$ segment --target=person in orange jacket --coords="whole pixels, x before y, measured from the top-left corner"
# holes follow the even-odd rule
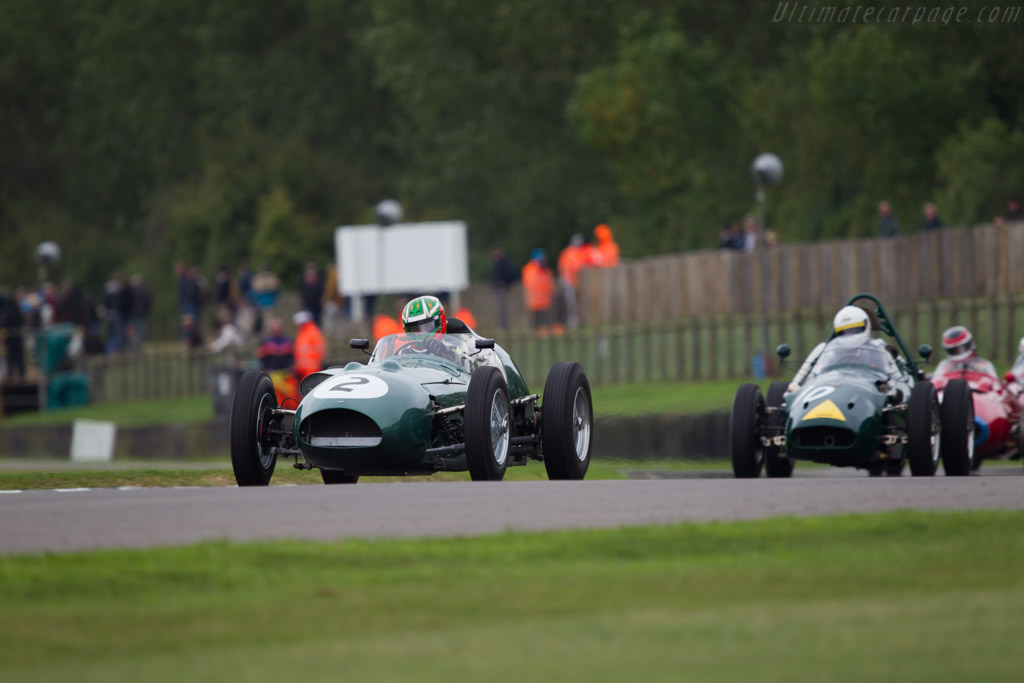
[[[549,321],[549,314],[555,290],[555,283],[554,276],[546,261],[546,252],[540,248],[536,248],[531,253],[531,260],[522,268],[522,278],[526,308],[530,313],[532,324],[539,334],[546,334]]]
[[[574,329],[579,325],[578,303],[579,281],[579,272],[584,268],[596,265],[596,255],[592,247],[585,245],[583,235],[577,233],[572,236],[569,243],[560,254],[557,267],[560,285],[565,302],[566,310],[566,321],[569,328]]]
[[[373,324],[373,335],[374,339],[379,340],[384,337],[391,334],[398,334],[403,332],[402,325],[395,319],[382,313],[375,316]]]
[[[466,324],[471,329],[475,330],[477,327],[477,322],[475,317],[468,307],[463,306],[455,312],[453,317],[457,318]]]
[[[326,356],[326,342],[322,333],[314,321],[311,313],[307,311],[299,311],[293,317],[293,321],[298,329],[294,346],[294,352],[295,362],[294,366],[295,374],[300,380],[308,375],[321,370]]]
[[[620,257],[619,247],[613,238],[611,229],[605,224],[600,224],[594,228],[594,234],[597,239],[596,248],[600,255],[600,266],[608,268],[618,266]]]

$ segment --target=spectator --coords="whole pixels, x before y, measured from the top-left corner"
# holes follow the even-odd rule
[[[244,345],[244,338],[241,332],[234,322],[232,311],[228,305],[222,305],[219,309],[218,315],[220,326],[218,336],[208,346],[209,351],[213,353],[218,353],[230,347],[238,347]]]
[[[925,232],[929,231],[941,229],[944,227],[944,223],[938,215],[936,205],[931,202],[926,202],[923,207],[923,213],[924,221],[923,225]]]
[[[325,333],[330,336],[341,336],[341,319],[348,316],[345,310],[345,299],[340,292],[339,275],[336,264],[331,263],[328,268],[328,272],[325,281],[322,300]]]
[[[300,287],[300,295],[303,308],[312,315],[314,323],[319,327],[321,323],[321,314],[324,289],[323,282],[317,264],[310,262],[305,266]]]
[[[1022,210],[1021,202],[1019,198],[1014,196],[1007,199],[1006,206],[1006,212],[1004,216],[1004,219],[1006,223],[1017,222],[1024,220],[1024,210]]]
[[[733,220],[723,225],[719,235],[719,248],[724,249],[742,249],[744,240],[738,226]]]
[[[148,319],[152,303],[152,294],[149,288],[144,282],[140,273],[134,273],[131,278],[131,309],[129,319],[129,326],[131,330],[132,340],[131,346],[133,350],[139,350],[148,337]]]
[[[756,218],[752,215],[747,215],[744,219],[744,228],[742,238],[742,250],[746,253],[752,253],[757,249],[758,243],[758,228]]]
[[[218,311],[223,307],[227,307],[233,312],[235,308],[234,298],[232,294],[232,281],[230,273],[226,267],[222,265],[217,271],[215,276],[214,291],[214,296]]]
[[[560,286],[564,297],[567,324],[570,329],[578,328],[580,322],[578,308],[579,274],[581,269],[595,265],[589,251],[584,248],[584,238],[582,234],[576,234],[571,237],[569,244],[561,252],[557,266]]]
[[[890,202],[885,199],[878,204],[879,220],[878,226],[880,236],[886,238],[898,236],[900,231],[900,223],[893,213]]]
[[[252,300],[252,285],[253,273],[247,262],[243,262],[239,270],[237,278],[237,288],[239,299],[244,300]]]
[[[307,311],[299,311],[293,317],[293,321],[298,329],[294,347],[295,367],[295,374],[299,380],[322,369],[324,360],[326,356],[326,344],[324,336],[313,320],[312,314]]]
[[[398,334],[404,332],[401,323],[397,320],[383,313],[379,313],[374,317],[372,329],[374,339],[378,340],[391,334]]]
[[[518,279],[519,275],[517,268],[508,257],[504,250],[500,248],[494,248],[491,253],[492,263],[490,278],[491,288],[494,294],[496,315],[498,325],[501,330],[508,330],[507,290]]]
[[[526,308],[530,313],[532,325],[539,335],[547,335],[549,322],[550,310],[555,288],[554,276],[546,261],[546,252],[540,248],[535,248],[531,253],[531,260],[522,268],[522,276]]]
[[[282,320],[276,316],[268,321],[268,334],[257,352],[262,368],[268,371],[285,370],[291,367],[293,363],[294,349],[292,342],[288,336],[284,334]]]
[[[611,229],[605,224],[600,224],[594,228],[594,234],[597,239],[596,248],[600,255],[599,266],[607,268],[614,267],[619,264],[620,256],[619,245],[614,241]]]
[[[259,307],[264,310],[273,308],[276,302],[280,289],[280,282],[278,276],[270,270],[269,264],[264,263],[261,267],[260,271],[253,276],[251,289],[253,293],[253,297]]]
[[[6,376],[11,379],[23,380],[25,376],[23,326],[23,314],[19,303],[6,289],[0,288],[0,330],[3,334],[5,352]]]
[[[111,353],[122,350],[125,345],[124,327],[125,323],[125,301],[130,295],[126,296],[124,284],[118,276],[111,276],[104,286],[104,294],[103,303],[107,337],[106,352]]]
[[[202,336],[196,316],[189,314],[185,314],[182,318],[183,339],[187,350],[193,351],[202,349],[204,344]]]

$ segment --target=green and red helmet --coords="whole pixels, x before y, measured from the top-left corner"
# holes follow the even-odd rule
[[[445,333],[447,328],[447,320],[444,308],[439,299],[433,296],[420,296],[409,301],[404,308],[401,317],[404,332],[420,332]]]

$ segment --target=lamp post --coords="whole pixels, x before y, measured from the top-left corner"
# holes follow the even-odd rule
[[[784,167],[779,157],[771,153],[762,153],[755,158],[751,165],[751,172],[755,187],[755,199],[757,206],[757,251],[759,252],[761,276],[761,352],[762,364],[765,374],[772,375],[773,363],[769,352],[770,348],[767,317],[767,294],[768,290],[767,267],[767,254],[765,234],[765,201],[766,189],[780,183],[783,177]]]

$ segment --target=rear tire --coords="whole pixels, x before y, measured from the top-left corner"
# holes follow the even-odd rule
[[[278,405],[273,383],[267,374],[261,371],[247,371],[241,377],[233,399],[230,417],[230,449],[233,472],[239,486],[267,486],[275,469],[276,456],[269,452],[273,445],[269,439],[268,428],[272,410]]]
[[[961,379],[954,379],[949,382],[945,388],[942,406],[942,430],[941,457],[946,476],[968,476],[973,469],[974,439],[974,417],[972,392],[967,382]]]
[[[738,478],[758,478],[764,461],[764,449],[760,440],[760,428],[764,421],[765,413],[765,403],[759,386],[752,384],[743,384],[738,390],[733,402],[730,419],[730,448],[734,475]]]
[[[792,476],[795,463],[794,459],[784,455],[780,447],[774,445],[764,447],[764,462],[766,475],[770,478],[788,478]],[[781,409],[784,400],[784,396],[788,389],[788,382],[772,382],[768,389],[766,401],[768,407],[781,408],[777,411],[766,415],[766,423],[769,427],[778,428],[784,428],[786,415]]]
[[[507,385],[502,372],[494,366],[482,366],[473,373],[467,391],[464,418],[464,429],[466,461],[473,481],[500,481],[507,470],[512,432],[512,424]]]
[[[548,374],[544,389],[541,417],[542,449],[546,471],[550,480],[582,480],[588,470],[591,457],[593,428],[593,408],[589,382],[582,367],[576,362],[562,361],[554,364]]]
[[[908,458],[912,476],[933,476],[937,470],[942,438],[939,407],[936,391],[930,381],[923,380],[914,385],[911,394],[907,412]]]
[[[359,475],[351,475],[339,470],[329,470],[321,468],[320,473],[324,484],[332,485],[335,484],[353,484],[357,483],[359,479]]]

